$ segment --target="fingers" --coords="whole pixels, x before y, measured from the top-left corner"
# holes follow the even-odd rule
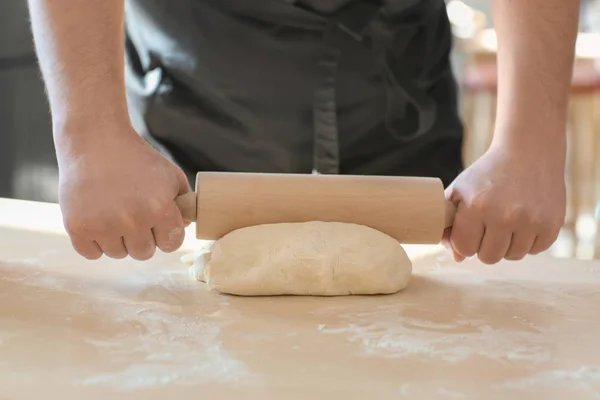
[[[442,242],[453,254],[455,261],[459,262],[465,259],[476,255],[483,264],[495,264],[503,259],[510,260],[520,260],[528,254],[536,254],[549,248],[559,234],[552,231],[546,236],[537,237],[536,233],[540,230],[531,224],[527,224],[525,229],[518,218],[514,218],[510,215],[505,219],[492,219],[487,221],[480,217],[480,213],[476,207],[469,207],[467,203],[460,201],[458,205],[453,227],[445,230]]]
[[[71,242],[76,252],[85,258],[89,260],[96,260],[100,258],[103,253],[99,245],[94,241],[89,240],[82,237],[78,235],[71,235]]]
[[[174,204],[171,208],[157,224],[152,230],[157,247],[163,252],[168,253],[175,251],[182,245],[185,236],[184,223],[181,214]]]
[[[523,259],[527,254],[529,254],[536,239],[535,233],[527,232],[515,232],[512,236],[511,244],[504,257],[504,258],[508,260],[515,261]]]
[[[484,233],[484,224],[474,211],[468,209],[461,201],[458,205],[450,240],[453,250],[463,258],[473,257],[478,251],[480,247]]]
[[[452,247],[451,240],[452,232],[452,228],[446,228],[443,234],[442,243],[447,250],[452,253],[453,257],[456,262],[460,262],[464,261],[465,257],[462,256],[455,251]]]
[[[554,228],[555,229],[546,230],[546,234],[540,235],[536,237],[532,245],[529,253],[533,255],[538,254],[549,249],[556,240],[560,232],[560,229]]]
[[[120,259],[130,256],[134,259],[142,261],[150,259],[155,253],[157,247],[164,252],[172,252],[176,250],[182,245],[185,235],[185,227],[181,214],[174,201],[150,201],[138,208],[135,212],[123,214],[113,220],[106,218],[96,218],[92,220],[80,221],[67,218],[65,226],[75,249],[82,256],[90,260],[96,260],[104,254],[111,258]]]
[[[177,175],[177,180],[179,187],[178,195],[180,196],[184,194],[189,192],[191,190],[189,181],[188,181],[187,177],[183,171],[183,170],[179,169]]]
[[[128,253],[125,247],[124,242],[122,237],[118,236],[108,237],[98,243],[99,246],[104,254],[105,254],[109,257],[117,259],[121,259],[126,257]]]
[[[181,170],[178,171],[181,172],[177,174],[177,180],[179,189],[178,192],[177,196],[180,196],[185,194],[189,192],[192,188],[190,187],[190,183],[185,173]],[[192,223],[189,221],[184,221],[182,226],[186,227],[190,225]],[[161,248],[162,251],[168,252],[170,251],[165,251],[165,250]],[[181,243],[177,246],[178,249],[181,244]]]
[[[504,258],[511,244],[512,232],[503,230],[500,228],[486,227],[481,241],[481,245],[477,253],[479,260],[485,264],[495,264]]]
[[[560,164],[555,168],[554,162],[544,164],[551,174],[547,175],[522,152],[518,158],[515,152],[516,148],[504,148],[502,143],[491,147],[489,151],[461,173],[445,192],[445,198],[458,204],[457,210],[451,231],[446,233],[445,243],[450,243],[453,250],[463,257],[471,257],[475,255],[485,264],[494,264],[502,260],[520,260],[528,254],[537,254],[548,249],[554,243],[564,222],[566,195],[564,180],[564,172]]]
[[[128,235],[124,236],[124,243],[128,253],[134,260],[144,261],[150,259],[155,254],[156,248],[155,240],[151,229],[144,229]]]
[[[511,224],[498,222],[490,223],[485,225],[475,218],[470,218],[470,214],[464,207],[460,209],[456,217],[454,227],[445,231],[443,242],[445,246],[453,251],[455,260],[460,261],[465,258],[476,255],[483,264],[494,264],[504,259],[512,261],[522,260],[528,254],[538,254],[550,248],[558,236],[560,229],[534,229],[533,225],[523,228],[524,227],[510,229]],[[539,236],[534,232],[545,232]]]

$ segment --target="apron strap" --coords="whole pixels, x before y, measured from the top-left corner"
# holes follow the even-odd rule
[[[321,83],[315,93],[313,105],[314,125],[314,151],[313,172],[325,174],[339,174],[340,170],[339,137],[337,118],[336,81],[341,53],[341,40],[345,39],[344,35],[349,35],[356,40],[361,40],[365,29],[373,17],[382,6],[379,2],[368,1],[364,2],[351,3],[343,7],[332,16],[328,20],[323,39],[324,45],[323,53],[318,62],[317,66],[321,74]]]
[[[388,62],[383,67],[386,80],[389,82],[386,108],[385,125],[388,130],[392,133],[394,137],[403,142],[411,141],[423,135],[431,130],[435,123],[437,115],[437,104],[419,88],[414,84],[410,76],[398,69],[392,70]],[[418,125],[416,129],[411,132],[401,134],[393,124],[398,109],[395,105],[401,102],[403,107],[401,117],[406,116],[406,110],[410,104],[416,108],[418,116]]]
[[[376,23],[372,24],[373,42],[374,50],[378,58],[383,76],[387,83],[387,93],[385,123],[386,128],[397,139],[403,142],[409,142],[429,132],[435,123],[437,115],[437,104],[424,90],[418,87],[414,80],[414,75],[401,68],[402,62],[401,58],[410,42],[411,37],[420,27],[419,23],[392,24],[392,28],[387,28],[381,20]],[[417,112],[417,127],[410,132],[401,132],[392,123],[397,119],[404,119],[409,106],[414,106]],[[403,29],[404,40],[395,41],[396,30]],[[393,54],[401,62],[392,63],[389,58],[389,54]]]
[[[414,82],[414,74],[402,69],[401,59],[412,37],[422,26],[423,21],[419,18],[393,21],[384,21],[385,15],[380,15],[382,19],[373,19],[378,13],[385,14],[386,6],[380,1],[373,0],[349,3],[329,18],[324,33],[324,49],[317,65],[321,73],[321,83],[315,93],[313,106],[314,120],[314,148],[313,173],[338,174],[340,170],[339,139],[337,119],[336,80],[341,53],[340,42],[346,34],[361,42],[366,34],[371,34],[374,56],[378,58],[382,76],[386,84],[386,105],[384,125],[395,138],[403,142],[411,141],[429,132],[435,123],[438,111],[436,102]],[[409,132],[401,132],[393,123],[399,118],[403,120],[410,106],[415,107],[417,114],[417,126]],[[423,0],[415,3],[417,8],[431,7],[436,0]],[[394,40],[401,29],[404,40]],[[400,62],[391,63],[390,54]]]
[[[321,74],[321,83],[315,92],[313,104],[314,146],[313,172],[325,174],[338,174],[340,169],[339,143],[337,118],[336,85],[336,79],[341,51],[338,45],[338,38],[341,33],[337,28],[336,24],[330,22],[325,29],[323,54],[317,62],[317,66]]]

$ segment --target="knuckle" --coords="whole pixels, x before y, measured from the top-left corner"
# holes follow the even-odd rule
[[[148,203],[148,213],[153,217],[159,219],[163,218],[170,215],[173,205],[172,206],[173,200],[155,199]]]
[[[73,247],[77,253],[83,257],[88,260],[95,260],[100,259],[103,253],[99,251],[82,247],[75,243],[72,243]]]
[[[531,221],[532,215],[524,206],[520,205],[513,205],[508,207],[505,211],[503,215],[503,222],[511,226],[517,226],[527,224]]]
[[[126,257],[127,256],[127,252],[106,252],[105,250],[105,254],[109,257],[115,259],[122,259]]]
[[[71,235],[76,235],[87,236],[93,231],[94,224],[77,217],[72,217],[68,216],[70,217],[65,217],[64,222],[64,226],[67,232]]]
[[[478,254],[478,258],[483,264],[490,265],[495,264],[501,260],[501,256],[500,258],[494,255],[486,253],[480,253]]]
[[[154,246],[147,245],[143,247],[129,252],[130,256],[134,259],[140,261],[146,261],[150,259],[154,256],[156,249],[157,248]]]
[[[527,254],[521,253],[515,253],[511,254],[507,254],[504,258],[507,260],[512,261],[518,261],[522,260],[525,256]]]
[[[560,231],[564,222],[564,215],[558,215],[549,213],[542,210],[532,210],[527,213],[526,218],[526,222],[531,226],[535,227],[540,233],[547,234],[550,232],[556,232]]]
[[[120,237],[111,236],[107,237],[105,235],[104,240],[100,241],[99,244],[103,252],[109,257],[115,259],[121,259],[127,257],[127,252],[124,245],[123,246],[122,238]]]
[[[79,254],[88,260],[92,261],[100,259],[102,255],[102,253],[98,252],[94,252],[94,253],[82,251],[77,251]]]
[[[453,243],[452,246],[455,251],[460,255],[464,257],[471,257],[475,255],[477,251],[477,250],[476,246],[471,245],[467,244],[457,243]]]
[[[479,243],[480,239],[472,235],[470,236],[460,232],[457,232],[452,234],[451,240],[451,244],[455,251],[464,257],[471,257],[475,255],[479,247]]]
[[[126,219],[128,220],[127,226],[129,230],[134,231],[140,229],[152,228],[152,227],[157,225],[157,223],[166,217],[170,211],[169,204],[165,202],[152,201],[146,205],[132,210],[128,215]]]
[[[468,248],[470,247],[465,247],[467,248],[460,249],[459,248],[457,252],[462,256],[465,257],[472,257],[477,253],[477,249],[473,248],[475,247]]]
[[[111,232],[114,231],[115,225],[110,223],[110,219],[100,217],[100,216],[87,217],[70,217],[65,219],[64,224],[66,230],[69,234],[73,234],[91,239],[106,236]]]
[[[549,228],[553,225],[553,221],[548,218],[547,216],[540,212],[533,212],[528,216],[527,221],[528,225],[532,227],[539,232],[543,233],[547,232]]]
[[[535,248],[531,250],[529,254],[533,255],[537,255],[545,251],[550,247],[548,245],[548,247],[544,245],[542,246],[538,246]]]
[[[551,229],[548,229],[543,235],[540,239],[540,243],[535,247],[544,247],[543,251],[547,250],[548,249],[555,243],[558,238],[560,231],[555,231]]]
[[[177,249],[178,251],[179,246],[172,244],[168,243],[170,244],[161,244],[158,246],[161,251],[165,253],[171,253],[176,251]]]
[[[543,242],[542,243],[537,250],[538,250],[538,254],[547,250],[551,247],[554,241],[552,240],[547,240]]]
[[[542,239],[537,240],[533,247],[530,249],[529,254],[536,255],[541,253],[549,249],[553,242],[553,241],[549,240],[545,238],[540,238]]]
[[[472,218],[482,218],[485,214],[486,206],[483,204],[476,201],[467,202],[462,205],[462,213],[465,217]]]
[[[139,208],[134,208],[130,211],[124,214],[120,218],[120,224],[122,225],[126,232],[132,232],[137,230],[151,223],[151,218],[149,218],[149,214],[143,207],[137,207]]]
[[[463,199],[463,203],[470,209],[482,209],[486,207],[489,202],[488,199],[488,192],[484,191],[471,195],[473,196],[465,196]]]
[[[160,235],[161,239],[156,242],[160,250],[166,253],[170,253],[176,251],[182,245],[184,238],[185,232],[183,228],[179,227],[175,227],[167,232],[163,235]]]

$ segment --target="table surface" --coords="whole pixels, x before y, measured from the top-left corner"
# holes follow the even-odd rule
[[[194,281],[179,260],[180,254],[158,254],[149,262],[103,259],[90,263],[75,254],[61,228],[59,209],[54,205],[0,199],[0,399],[29,399],[52,394],[52,398],[74,399],[89,398],[157,399],[169,396],[259,399],[403,399],[585,399],[600,398],[600,262],[572,261],[536,256],[523,261],[486,266],[472,260],[457,265],[436,247],[410,246],[414,265],[413,279],[407,289],[395,295],[324,298],[312,297],[278,297],[244,298],[209,293],[201,283]],[[186,242],[187,249],[197,246],[192,236]]]

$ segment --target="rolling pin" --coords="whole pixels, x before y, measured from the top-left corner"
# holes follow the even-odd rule
[[[234,230],[244,227],[272,223],[320,221],[352,223],[368,226],[390,235],[401,243],[414,244],[436,244],[440,242],[445,227],[452,227],[456,206],[445,199],[443,184],[438,178],[330,175],[201,172],[196,175],[196,191],[177,197],[176,202],[185,221],[196,223],[196,238],[203,240],[216,240]]]

